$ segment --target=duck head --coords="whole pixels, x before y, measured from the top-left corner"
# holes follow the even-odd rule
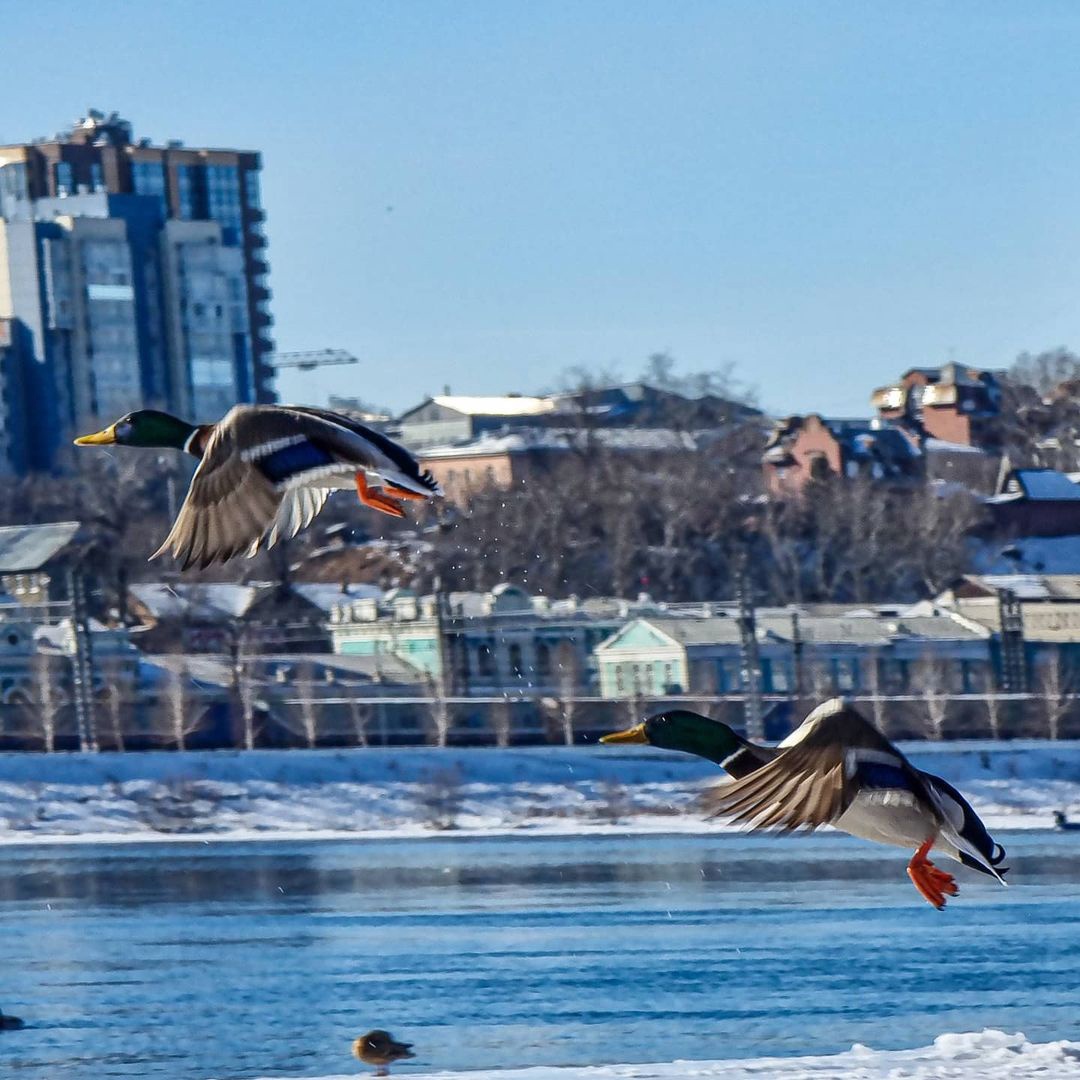
[[[674,709],[657,714],[628,729],[603,736],[600,741],[609,744],[643,744],[687,753],[706,758],[720,764],[742,746],[743,742],[728,725],[690,710]]]
[[[75,445],[119,445],[152,448],[165,448],[186,449],[191,436],[197,431],[197,427],[163,412],[152,410],[140,410],[126,415],[101,431],[79,437],[74,440]]]

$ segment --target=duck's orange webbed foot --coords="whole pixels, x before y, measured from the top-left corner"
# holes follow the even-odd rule
[[[381,512],[397,518],[405,517],[404,511],[401,505],[397,500],[370,488],[363,472],[356,472],[355,477],[356,489],[360,502],[365,505]]]
[[[392,493],[395,497],[411,500],[425,501],[427,496],[398,486],[387,481],[384,481],[384,489],[388,492]]]
[[[913,856],[907,867],[907,872],[913,884],[923,898],[938,910],[945,908],[947,896],[957,896],[959,888],[953,875],[937,867],[926,857],[935,840],[931,838],[923,843]]]

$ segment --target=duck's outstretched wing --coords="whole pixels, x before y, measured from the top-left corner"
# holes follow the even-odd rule
[[[720,785],[707,795],[707,804],[714,813],[751,825],[753,829],[812,830],[839,819],[861,788],[902,788],[922,795],[926,791],[917,772],[885,737],[851,707],[832,701],[810,715],[791,744],[773,760],[742,779]]]
[[[317,418],[298,416],[286,408],[237,406],[215,427],[207,442],[184,501],[167,538],[151,559],[170,551],[184,569],[222,562],[242,553],[254,554],[269,529],[272,541],[293,536],[310,522],[325,503],[326,493],[317,487],[320,478],[342,472],[345,449],[335,445],[335,432]]]

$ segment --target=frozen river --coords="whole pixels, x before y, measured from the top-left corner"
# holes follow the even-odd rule
[[[23,1080],[120,1077],[193,1079],[351,1074],[350,1039],[379,1025],[418,1044],[419,1057],[399,1072],[827,1054],[864,1042],[878,1049],[924,1046],[941,1033],[997,1028],[1023,1031],[1033,1043],[1078,1037],[1077,988],[1080,984],[1080,834],[1003,833],[1013,869],[1008,890],[963,870],[961,896],[940,914],[922,902],[904,876],[905,854],[833,835],[796,840],[718,836],[469,839],[449,836],[418,840],[0,847],[0,1007],[29,1021],[26,1031],[0,1034],[0,1067]]]

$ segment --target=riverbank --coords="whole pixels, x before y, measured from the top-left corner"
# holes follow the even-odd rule
[[[708,761],[645,747],[427,748],[105,754],[0,754],[0,843],[113,839],[318,837],[423,835],[451,829],[472,835],[530,832],[557,835],[591,832],[675,832],[724,830],[724,825],[704,820],[698,810],[700,795],[723,774]],[[909,743],[904,748],[919,767],[946,777],[966,794],[991,827],[1050,827],[1055,809],[1080,816],[1080,742],[987,742]]]

